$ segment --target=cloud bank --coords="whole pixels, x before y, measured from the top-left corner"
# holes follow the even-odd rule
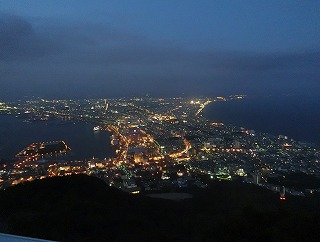
[[[0,99],[16,98],[22,96],[39,96],[51,98],[97,97],[140,96],[148,93],[155,96],[197,95],[219,95],[235,93],[285,93],[306,92],[319,90],[320,62],[320,50],[308,50],[304,52],[288,53],[248,53],[233,51],[220,51],[212,49],[193,50],[174,42],[156,41],[129,31],[121,30],[106,24],[67,24],[46,20],[34,20],[6,14],[0,14]]]

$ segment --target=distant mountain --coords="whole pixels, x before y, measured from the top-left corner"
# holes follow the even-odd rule
[[[33,237],[62,241],[318,241],[320,237],[320,215],[319,210],[320,200],[318,196],[302,198],[289,197],[286,201],[279,201],[279,195],[256,186],[234,182],[213,182],[208,189],[191,191],[193,198],[180,201],[174,201],[147,197],[143,195],[131,195],[109,187],[102,181],[97,178],[84,175],[74,175],[74,176],[50,178],[17,185],[0,192],[0,214],[3,232]]]

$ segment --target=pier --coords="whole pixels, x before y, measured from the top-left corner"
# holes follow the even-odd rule
[[[21,151],[15,156],[18,158],[22,158],[22,162],[21,160],[20,163],[24,163],[28,161],[34,161],[40,158],[47,156],[51,156],[53,155],[65,153],[72,149],[63,141],[54,141],[52,142],[47,142],[33,143]]]

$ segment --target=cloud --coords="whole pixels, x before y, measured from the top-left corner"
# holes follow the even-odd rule
[[[4,61],[27,60],[39,57],[45,56],[53,52],[57,47],[52,41],[44,36],[39,36],[34,29],[31,23],[22,18],[15,16],[2,14],[0,17],[0,60]]]
[[[212,92],[228,92],[252,90],[264,91],[271,86],[272,90],[286,88],[286,84],[293,84],[300,81],[292,77],[295,73],[299,73],[299,79],[304,73],[311,81],[319,77],[319,51],[309,51],[302,53],[267,53],[263,54],[215,51],[210,49],[196,51],[182,47],[177,43],[154,41],[138,34],[118,29],[106,24],[69,24],[43,20],[37,22],[21,17],[1,14],[0,19],[0,70],[2,86],[0,95],[5,96],[17,94],[48,96],[98,96],[137,95],[149,92],[159,95],[170,95],[186,93],[205,94]]]

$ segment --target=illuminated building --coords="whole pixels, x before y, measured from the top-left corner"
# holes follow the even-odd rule
[[[258,185],[260,182],[261,177],[260,174],[257,173],[252,175],[253,176],[253,180],[254,184]]]
[[[283,185],[280,189],[280,200],[286,200],[285,193],[285,188]]]

